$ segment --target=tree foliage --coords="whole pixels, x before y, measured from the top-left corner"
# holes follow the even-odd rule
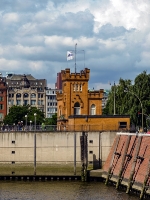
[[[108,99],[106,106],[103,111],[103,114],[111,115],[114,114],[114,93],[115,95],[115,106],[116,114],[122,115],[126,115],[126,114],[130,115],[131,121],[131,123],[135,124],[136,126],[138,125],[140,126],[142,122],[141,121],[142,115],[141,117],[142,110],[142,106],[143,108],[144,126],[146,126],[146,119],[148,115],[149,117],[150,111],[150,75],[149,73],[148,75],[146,71],[144,71],[136,77],[133,85],[131,80],[126,80],[120,79],[118,85],[113,85],[109,94]],[[139,115],[137,114],[140,113]]]
[[[52,118],[45,118],[45,125],[57,125],[57,116],[56,112],[53,116],[52,114]]]
[[[4,124],[10,124],[8,125],[18,124],[18,122],[23,121],[24,125],[26,122],[25,114],[26,116],[27,114],[27,124],[29,125],[31,120],[33,123],[35,119],[34,113],[36,113],[36,124],[39,125],[44,121],[44,113],[40,111],[40,110],[35,107],[30,107],[29,105],[23,106],[15,106],[15,105],[11,107],[8,115],[5,116],[4,121],[3,119]]]

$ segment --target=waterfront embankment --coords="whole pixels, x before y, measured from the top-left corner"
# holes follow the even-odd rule
[[[18,132],[12,131],[4,132],[0,132],[0,175],[9,176],[26,176],[39,175],[43,176],[54,175],[81,175],[81,150],[80,137],[82,136],[82,132],[40,132],[36,131],[30,132],[22,131]],[[87,136],[87,144],[88,148],[87,152],[88,162],[88,169],[100,169],[103,165],[107,158],[117,132],[86,132]]]

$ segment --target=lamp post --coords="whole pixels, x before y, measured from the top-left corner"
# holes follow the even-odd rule
[[[136,97],[139,101],[141,106],[142,112],[142,132],[143,130],[143,107],[142,103],[140,99],[136,94],[132,92],[127,90],[126,88],[124,91],[125,92],[127,92],[133,94],[135,97],[136,95]]]
[[[34,129],[36,132],[36,118],[37,114],[35,112],[34,114],[34,127],[35,125]]]
[[[116,89],[115,80],[114,82],[114,103],[113,101],[114,105],[114,115],[116,115]],[[110,84],[111,86],[111,83]]]
[[[32,121],[30,119],[30,130],[31,132],[31,127]]]
[[[21,129],[23,132],[23,121],[21,121]]]
[[[116,86],[114,81],[114,115],[116,115],[116,104],[115,100],[116,100],[115,96],[116,90],[115,92],[116,87],[115,89]]]
[[[27,115],[25,115],[26,123],[26,131],[27,129]]]

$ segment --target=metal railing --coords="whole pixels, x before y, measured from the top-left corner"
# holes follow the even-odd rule
[[[128,132],[130,131],[130,127],[121,127],[114,125],[109,125],[101,124],[99,125],[70,125],[66,126],[62,125],[35,125],[26,125],[28,126],[22,125],[6,125],[0,126],[0,131],[2,132],[6,132],[11,131],[18,132],[23,131],[28,132],[32,131],[45,132],[62,132],[71,131],[69,132],[78,131],[112,131],[119,131]]]

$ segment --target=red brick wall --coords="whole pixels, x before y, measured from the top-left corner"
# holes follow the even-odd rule
[[[145,159],[142,161],[139,159],[136,160],[135,170],[133,178],[135,184],[136,183],[143,183],[145,178],[149,162],[150,156],[150,135],[146,134],[143,134],[141,144],[139,149],[138,156],[142,157]],[[117,135],[108,157],[103,167],[104,172],[108,172],[113,156],[114,156],[113,163],[112,164],[112,171],[113,175],[119,175],[119,172],[121,168],[121,166],[123,155],[125,151],[125,145],[127,141],[128,136],[126,135],[121,135],[120,138],[118,145],[116,149],[116,152],[121,154],[121,156],[119,158],[118,155],[114,155],[114,149],[117,138]],[[136,135],[132,135],[131,138],[130,142],[128,147],[127,154],[129,154],[133,157],[128,161],[127,159],[128,159],[127,155],[125,158],[124,165],[125,169],[123,172],[123,178],[129,179],[133,165],[135,157],[136,152],[138,148],[137,149],[138,141],[139,137],[136,138]]]

